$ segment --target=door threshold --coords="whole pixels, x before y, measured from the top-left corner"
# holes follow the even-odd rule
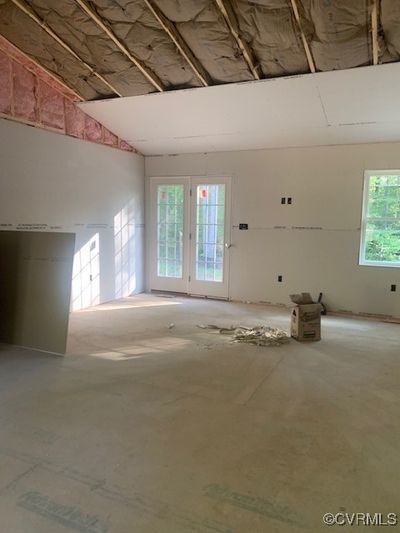
[[[225,301],[229,301],[229,297],[215,296],[202,295],[189,293],[188,296],[195,298],[208,299]]]
[[[153,289],[150,289],[150,293],[155,295],[155,296],[167,298],[181,297],[188,296],[188,293],[182,292],[169,291]]]

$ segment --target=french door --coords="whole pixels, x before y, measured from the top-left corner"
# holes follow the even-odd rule
[[[229,251],[230,245],[230,178],[192,178],[151,178],[151,267],[150,280],[152,289],[179,292],[197,295],[228,298]]]

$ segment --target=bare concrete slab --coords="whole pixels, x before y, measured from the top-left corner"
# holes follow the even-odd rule
[[[400,329],[399,325],[334,317],[323,317],[321,343],[300,344],[295,341],[280,347],[260,347],[229,343],[229,338],[195,326],[214,322],[221,326],[262,324],[289,329],[289,313],[284,309],[214,301],[141,295],[72,314],[67,357],[61,357],[0,345],[0,501],[1,531],[17,533],[58,533],[77,531],[87,533],[170,533],[317,532],[326,530],[321,517],[328,512],[399,512],[400,432],[398,421],[400,405]]]

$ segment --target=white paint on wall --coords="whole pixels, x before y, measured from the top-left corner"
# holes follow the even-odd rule
[[[289,294],[301,291],[310,291],[316,298],[321,290],[329,307],[336,310],[389,315],[400,317],[400,291],[390,293],[390,284],[400,285],[400,268],[390,268],[359,266],[358,261],[364,170],[400,168],[400,143],[380,144],[282,149],[146,157],[146,176],[232,176],[232,247],[230,251],[230,298],[237,300],[290,304]],[[281,197],[292,197],[293,205],[281,205]],[[240,231],[237,226],[240,222],[249,224],[249,231]],[[283,276],[282,284],[278,282],[279,274]]]
[[[71,305],[75,310],[143,290],[144,210],[144,158],[139,155],[64,136],[1,119],[0,124],[0,229],[35,229],[76,233],[76,244]]]

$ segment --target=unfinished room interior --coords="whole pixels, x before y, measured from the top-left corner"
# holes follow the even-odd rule
[[[327,531],[400,531],[400,0],[0,0],[0,533],[315,533]]]

